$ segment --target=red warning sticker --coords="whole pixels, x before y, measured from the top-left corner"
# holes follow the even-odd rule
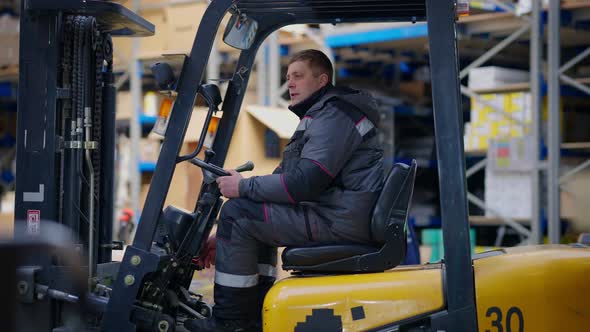
[[[36,235],[40,233],[40,210],[27,210],[27,233],[32,235]]]

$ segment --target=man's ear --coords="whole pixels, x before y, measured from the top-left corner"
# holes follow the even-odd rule
[[[330,81],[331,80],[326,73],[322,73],[319,78],[320,78],[320,84],[322,87],[327,85]]]

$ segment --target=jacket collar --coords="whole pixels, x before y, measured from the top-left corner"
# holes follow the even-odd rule
[[[327,84],[327,85],[315,92],[310,96],[304,100],[294,105],[289,106],[288,108],[301,119],[302,119],[309,109],[322,99],[333,87],[331,83]]]

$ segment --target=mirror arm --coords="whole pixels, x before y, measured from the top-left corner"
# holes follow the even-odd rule
[[[241,15],[241,11],[239,9],[236,4],[233,4],[229,7],[228,12],[232,15],[236,15],[234,14]]]

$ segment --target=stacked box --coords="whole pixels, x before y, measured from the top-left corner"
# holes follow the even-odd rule
[[[6,14],[2,14],[0,17],[0,38],[1,42],[0,53],[0,66],[17,65],[19,60],[19,18]]]
[[[479,151],[488,149],[490,139],[522,137],[529,133],[528,126],[531,122],[532,117],[531,106],[531,95],[527,92],[515,92],[517,93],[489,94],[481,95],[481,99],[485,100],[495,107],[493,108],[472,98],[471,105],[471,122],[466,124],[464,136],[465,146],[466,151]],[[503,111],[507,116],[496,111],[496,109]]]
[[[524,219],[531,218],[532,214],[532,173],[528,172],[504,172],[486,171],[485,176],[485,202],[488,207],[504,216],[519,219]],[[485,217],[496,217],[496,215],[488,210],[486,210]]]
[[[485,67],[479,67],[471,69],[469,73],[468,85],[470,89],[494,89],[508,84],[529,82],[529,73],[526,71],[500,67],[494,66],[487,66]]]
[[[148,21],[155,25],[155,34],[152,36],[139,38],[139,56],[147,58],[156,58],[160,55],[165,53],[180,54],[186,54],[190,53],[196,34],[198,26],[207,7],[206,1],[199,1],[176,3],[152,0],[154,1],[143,1],[139,14]],[[118,37],[113,39],[114,49],[115,65],[121,68],[128,65],[128,61],[131,57],[133,38]],[[132,1],[124,1],[124,5],[132,9]],[[219,28],[224,30],[224,25]]]

